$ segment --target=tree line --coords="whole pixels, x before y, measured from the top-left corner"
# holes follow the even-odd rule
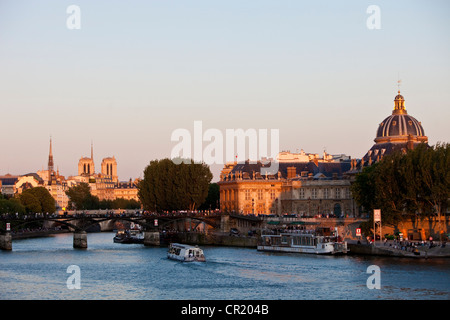
[[[365,225],[368,230],[373,222],[373,209],[381,209],[383,224],[395,226],[401,221],[407,219],[430,219],[437,218],[440,222],[442,215],[446,214],[449,203],[450,193],[450,154],[449,143],[438,143],[431,148],[426,144],[421,144],[405,153],[397,152],[384,157],[381,161],[363,169],[356,177],[351,189],[355,201],[368,212],[372,213],[370,222]],[[441,235],[444,230],[443,226],[439,226]]]
[[[219,208],[220,195],[218,183],[211,183],[212,175],[209,166],[203,163],[196,163],[190,159],[182,159],[177,160],[167,159],[154,160],[144,169],[144,177],[137,186],[139,201],[132,199],[99,200],[98,196],[92,196],[89,183],[81,183],[69,188],[66,193],[69,198],[68,209],[85,210],[112,209],[138,209],[142,206],[145,210],[150,211],[199,210],[214,210]],[[46,188],[42,187],[36,187],[22,191],[21,195],[6,200],[0,195],[0,213],[17,213],[22,214],[43,212],[54,213],[56,209],[55,201]]]
[[[68,189],[66,193],[69,199],[68,209],[85,210],[113,209],[139,209],[141,206],[138,200],[132,199],[127,199],[119,198],[112,200],[107,200],[105,199],[101,200],[96,196],[92,196],[89,184],[85,183],[81,183]]]
[[[10,198],[8,199],[1,195],[0,196],[0,213],[9,213],[22,215],[28,213],[54,213],[56,210],[56,205],[54,199],[49,192],[45,187],[35,187],[28,189],[24,190],[19,196]]]

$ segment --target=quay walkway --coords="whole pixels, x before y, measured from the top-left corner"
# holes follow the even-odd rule
[[[435,242],[431,245],[427,242],[422,243],[418,241],[401,243],[392,241],[382,242],[378,242],[370,244],[366,243],[363,244],[356,241],[348,241],[348,247],[350,250],[350,254],[372,255],[383,256],[429,259],[427,258],[450,258],[450,244],[445,243]]]

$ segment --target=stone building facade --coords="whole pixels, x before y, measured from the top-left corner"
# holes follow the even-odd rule
[[[286,161],[279,162],[279,169],[277,173],[272,175],[260,175],[261,168],[268,166],[260,162],[254,163],[247,162],[243,164],[233,163],[226,164],[222,171],[219,182],[220,188],[220,202],[222,211],[234,212],[247,215],[278,215],[293,214],[303,217],[325,216],[346,217],[352,217],[359,216],[359,211],[351,195],[350,188],[351,180],[353,176],[346,173],[355,170],[356,160],[352,159],[345,161],[335,161],[327,155],[322,158],[315,157],[312,161],[302,162]],[[284,151],[284,158],[292,159],[296,156],[288,157]]]

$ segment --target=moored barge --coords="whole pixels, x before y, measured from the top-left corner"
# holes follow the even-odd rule
[[[264,251],[294,253],[325,254],[346,254],[348,251],[346,241],[339,241],[338,237],[334,236],[328,236],[302,231],[298,231],[296,232],[282,232],[278,234],[265,234],[261,235],[261,241],[257,246],[257,250]]]

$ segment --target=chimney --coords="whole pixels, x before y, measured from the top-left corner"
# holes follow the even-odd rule
[[[296,174],[296,167],[292,166],[293,167],[288,167],[287,170],[287,178],[290,179],[295,178]]]

